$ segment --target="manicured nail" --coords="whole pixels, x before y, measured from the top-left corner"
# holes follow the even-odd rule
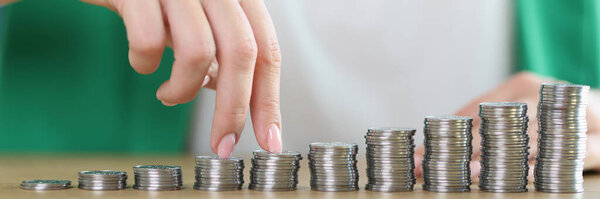
[[[270,128],[268,130],[268,143],[269,151],[272,153],[278,153],[282,152],[282,142],[281,133],[277,125],[273,124],[272,124]]]
[[[219,143],[217,151],[217,155],[221,158],[229,158],[233,152],[234,148],[236,144],[236,137],[234,132],[223,137]]]
[[[210,81],[212,79],[208,76],[210,75],[206,75],[204,79],[201,87],[205,87]]]
[[[174,106],[178,104],[172,103],[170,103],[165,101],[161,101],[163,105],[168,106]]]

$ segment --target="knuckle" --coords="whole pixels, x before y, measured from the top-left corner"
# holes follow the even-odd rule
[[[175,92],[170,96],[168,101],[180,104],[186,103],[192,101],[195,97],[195,93],[187,92]]]
[[[216,50],[215,49],[214,45],[191,45],[184,48],[183,48],[176,52],[176,60],[180,60],[190,64],[188,65],[196,67],[204,65],[201,63],[205,63],[208,64],[214,59]]]
[[[258,56],[258,61],[270,67],[276,68],[280,68],[281,66],[281,52],[279,44],[277,40],[275,39],[274,39],[269,41],[267,46],[266,46],[264,51]]]
[[[278,111],[280,108],[280,100],[277,98],[270,98],[262,100],[259,104],[258,102],[258,108],[265,111],[272,112]]]
[[[131,42],[131,48],[136,51],[142,54],[149,55],[154,55],[160,53],[163,49],[165,45],[165,40],[160,37],[147,37],[149,38],[142,39],[135,41]]]
[[[247,112],[246,108],[238,107],[237,108],[233,108],[225,112],[225,113],[227,117],[232,119],[232,121],[240,121],[245,122]]]
[[[253,38],[250,37],[243,39],[236,44],[235,44],[233,48],[233,53],[235,53],[231,56],[235,56],[238,61],[243,62],[252,62],[256,61],[257,56],[258,52],[258,48],[256,42]],[[248,67],[244,65],[246,64],[235,64],[242,67]]]

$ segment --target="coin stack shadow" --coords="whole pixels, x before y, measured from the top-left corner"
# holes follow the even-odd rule
[[[569,193],[570,192],[584,192],[582,176],[586,146],[587,134],[587,124],[586,117],[587,99],[589,91],[589,86],[564,84],[542,84],[540,95],[540,101],[538,105],[538,151],[534,173],[535,180],[534,183],[536,190],[544,192]]]
[[[138,165],[133,167],[135,182],[133,188],[141,190],[163,191],[172,190],[180,190],[182,187],[182,174],[180,166],[164,165]]]
[[[360,189],[358,183],[359,177],[356,157],[358,150],[358,145],[338,142],[326,143],[317,142],[309,145],[310,150],[308,156],[309,162],[309,166],[311,173],[311,190],[320,191],[330,191],[334,192],[341,191],[355,191]]]
[[[245,167],[244,162],[242,158],[234,157],[223,159],[213,156],[196,156],[195,159],[196,163],[195,170],[196,175],[195,176],[196,181],[193,189],[209,191],[230,191],[243,189],[242,188],[244,182],[243,175],[243,171]]]
[[[21,185],[20,183],[20,188],[26,190],[44,191],[45,190],[58,190],[67,189],[71,188],[71,181],[69,180],[28,180],[26,181],[22,181]]]
[[[470,163],[472,152],[472,118],[459,116],[429,116],[425,118],[424,137],[425,154],[422,162],[423,176],[424,181],[423,190],[438,192],[465,192],[470,191],[471,180],[470,173]]]
[[[303,158],[299,152],[287,151],[279,153],[272,153],[262,150],[257,150],[253,152],[254,157],[252,159],[252,167],[250,170],[250,180],[249,189],[261,191],[291,191],[296,190],[298,182],[298,171],[300,167],[300,160]]]
[[[127,185],[127,177],[128,177],[126,172],[119,171],[105,170],[100,170],[96,171],[82,171],[78,173],[78,186],[80,189],[95,190],[115,190],[126,189]]]
[[[527,131],[528,126],[527,103],[505,102],[480,103],[480,108],[479,115],[481,119],[480,131],[481,139],[481,169],[479,186],[481,190],[491,192],[526,192],[527,190],[529,167],[528,163],[529,157],[529,137]]]
[[[414,171],[415,166],[414,161],[414,136],[417,129],[409,128],[399,128],[383,127],[381,128],[369,128],[365,136],[367,148],[366,146],[367,171],[368,181],[365,188],[366,190],[388,192],[412,191],[416,181]]]

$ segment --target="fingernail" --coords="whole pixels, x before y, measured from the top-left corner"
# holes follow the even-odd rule
[[[234,132],[223,137],[218,145],[217,154],[220,158],[229,158],[231,155],[233,151],[236,144],[236,137]]]
[[[170,103],[165,101],[161,101],[163,105],[168,106],[174,106],[178,104],[172,103]]]
[[[209,75],[206,75],[204,79],[201,87],[203,87],[207,85],[210,81],[211,77],[210,79]]]
[[[278,153],[282,152],[282,142],[281,133],[277,125],[273,124],[272,124],[270,128],[268,130],[268,143],[269,151],[272,153]]]

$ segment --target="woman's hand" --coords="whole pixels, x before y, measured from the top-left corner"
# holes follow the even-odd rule
[[[471,173],[472,177],[478,176],[480,172],[480,165],[479,161],[480,157],[481,139],[479,132],[480,122],[479,113],[479,104],[483,102],[499,102],[503,101],[518,102],[523,102],[528,104],[528,115],[530,120],[528,130],[530,138],[530,177],[533,177],[533,165],[537,151],[538,123],[536,115],[537,113],[537,106],[540,96],[539,92],[542,83],[552,82],[552,80],[543,78],[528,72],[522,72],[514,76],[493,90],[474,100],[454,114],[456,115],[473,117],[473,156],[471,164]],[[600,107],[600,98],[595,91],[591,91],[587,113],[588,125],[587,154],[585,160],[585,169],[600,169],[600,145],[592,143],[600,143],[600,121],[598,107]],[[417,167],[415,171],[417,175],[422,175],[421,162],[424,152],[424,147],[420,146],[416,151],[415,159]]]
[[[189,102],[194,99],[201,87],[208,87],[217,90],[216,105],[211,134],[211,149],[221,157],[229,157],[237,143],[245,122],[248,109],[250,107],[256,139],[263,149],[273,152],[282,151],[281,134],[281,121],[279,101],[280,63],[280,54],[278,42],[273,24],[263,0],[87,0],[81,0],[88,3],[103,6],[115,11],[123,18],[127,31],[130,64],[139,74],[152,74],[158,67],[166,44],[173,47],[175,60],[169,80],[165,81],[158,89],[156,96],[165,105],[170,106]]]

